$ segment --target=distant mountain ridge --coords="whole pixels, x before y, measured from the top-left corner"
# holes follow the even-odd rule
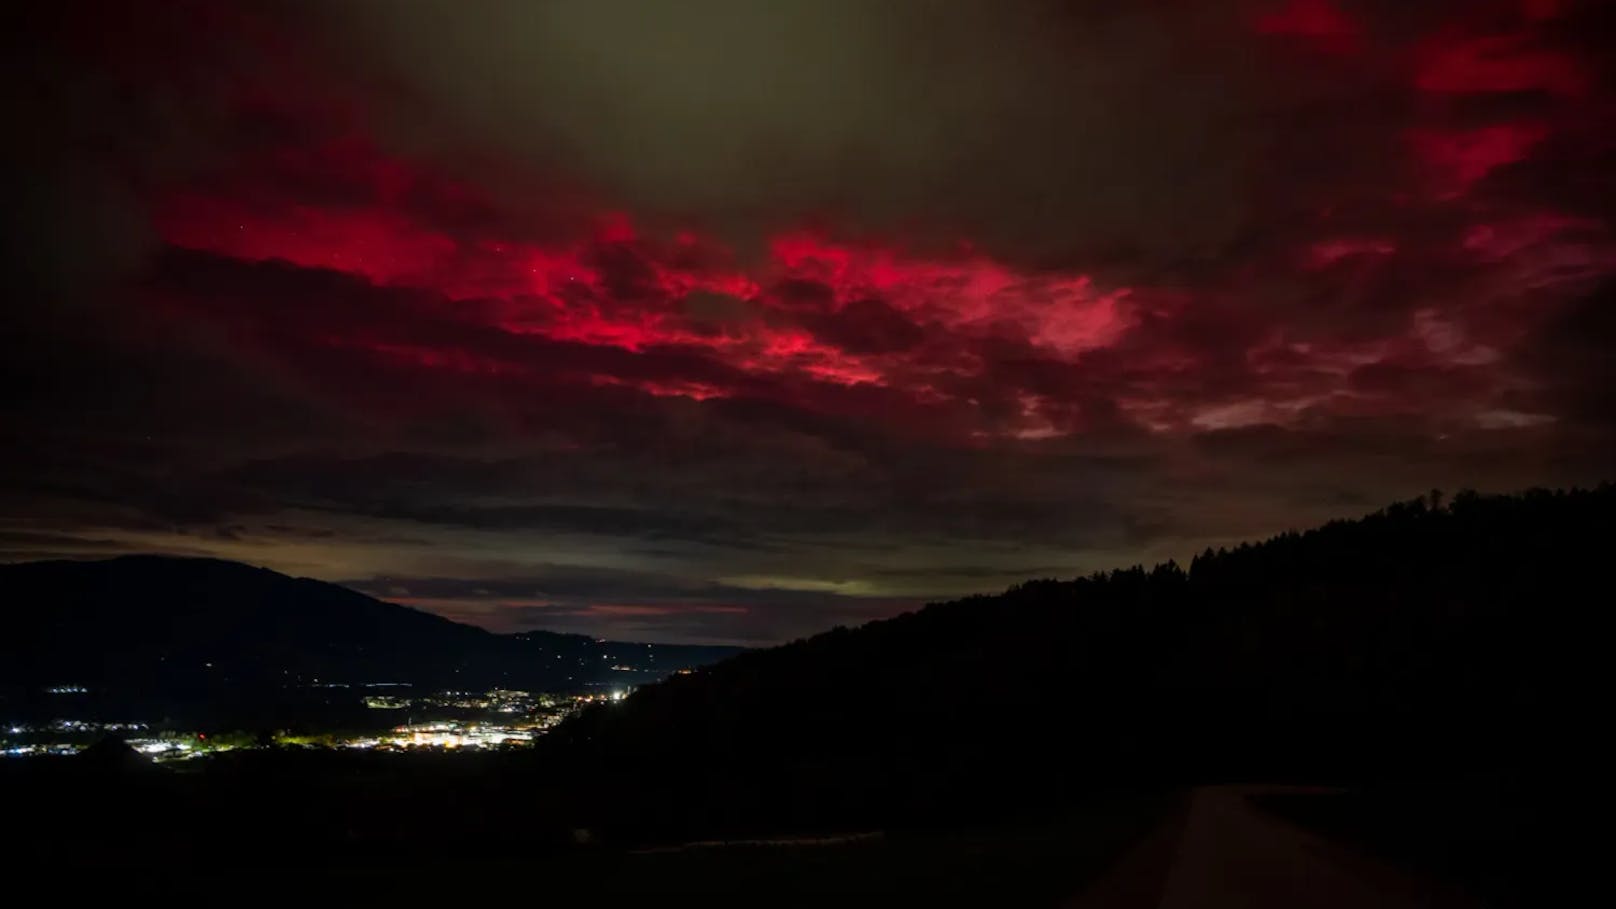
[[[597,641],[580,635],[546,632],[501,635],[398,604],[381,601],[345,587],[223,560],[131,555],[98,561],[51,561],[0,565],[0,683],[25,686],[77,685],[167,690],[310,684],[406,683],[440,687],[522,687],[552,690],[604,684],[635,684],[736,654],[741,648]]]

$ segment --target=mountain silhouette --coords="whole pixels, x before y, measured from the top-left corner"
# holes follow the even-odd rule
[[[105,561],[56,561],[0,565],[0,600],[6,604],[0,625],[0,682],[29,686],[78,684],[96,689],[196,690],[273,685],[400,683],[444,687],[579,688],[589,684],[640,682],[737,653],[736,648],[600,642],[583,636],[536,631],[505,636],[374,598],[340,586],[222,560],[127,555]]]

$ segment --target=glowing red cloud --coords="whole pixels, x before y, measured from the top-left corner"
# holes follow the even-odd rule
[[[1569,235],[1603,228],[1546,211],[1487,211],[1488,178],[1556,141],[1565,119],[1541,110],[1482,125],[1444,115],[1469,95],[1536,92],[1563,106],[1586,100],[1595,84],[1576,58],[1538,46],[1531,35],[1482,35],[1443,30],[1391,64],[1417,103],[1400,129],[1403,183],[1379,187],[1375,218],[1275,239],[1275,248],[1231,253],[1194,285],[1168,276],[1127,286],[1082,268],[1039,269],[963,247],[946,254],[843,240],[835,231],[775,231],[752,259],[735,255],[698,228],[658,228],[608,206],[567,201],[568,218],[535,230],[490,194],[366,139],[352,118],[317,105],[307,132],[325,139],[252,148],[230,172],[155,199],[157,230],[171,245],[254,264],[275,261],[340,273],[378,289],[409,292],[454,331],[452,339],[383,322],[311,320],[301,342],[328,353],[503,394],[552,394],[563,385],[623,397],[768,400],[829,416],[935,429],[959,440],[1036,441],[1119,420],[1163,432],[1302,421],[1310,413],[1353,414],[1396,411],[1383,372],[1477,368],[1511,339],[1496,326],[1472,338],[1471,326],[1505,321],[1473,301],[1429,300],[1395,281],[1433,258],[1449,269],[1489,269],[1514,292],[1613,271],[1607,242],[1572,242]],[[1255,31],[1331,52],[1368,50],[1364,26],[1327,0],[1290,0],[1253,21]],[[1534,18],[1552,17],[1557,11],[1539,2],[1523,10]],[[1366,52],[1329,66],[1372,65]],[[1463,393],[1485,397],[1493,386],[1480,382]],[[1314,304],[1344,310],[1313,317]]]
[[[1319,242],[1310,246],[1307,252],[1307,264],[1313,268],[1325,268],[1343,260],[1356,257],[1390,255],[1396,252],[1396,244],[1388,239],[1378,238],[1339,238]]]
[[[1500,166],[1524,160],[1532,148],[1548,136],[1548,129],[1537,122],[1493,125],[1467,130],[1416,129],[1409,133],[1409,139],[1416,154],[1436,171],[1444,193],[1461,193]]]
[[[1255,24],[1258,34],[1285,36],[1307,40],[1323,50],[1339,53],[1351,52],[1357,49],[1361,34],[1359,27],[1329,0],[1290,0],[1284,6],[1260,17]]]
[[[358,274],[383,284],[428,283],[458,254],[457,243],[439,231],[419,227],[401,213],[384,207],[344,208],[291,205],[260,214],[236,199],[191,195],[170,200],[163,222],[168,241],[191,248],[204,249],[244,259],[280,259],[310,268],[324,268]]]
[[[980,255],[919,259],[894,250],[842,244],[805,232],[776,236],[763,260],[744,264],[689,230],[664,239],[645,235],[625,213],[600,216],[593,230],[570,244],[540,243],[505,237],[493,228],[443,231],[411,214],[407,203],[425,182],[441,193],[445,184],[360,142],[332,145],[331,171],[355,184],[345,202],[275,204],[249,188],[179,194],[164,201],[157,221],[170,243],[248,261],[276,260],[360,276],[377,285],[420,289],[439,295],[460,315],[508,335],[642,352],[653,349],[692,350],[746,374],[846,386],[903,387],[921,398],[936,398],[932,378],[981,367],[971,345],[989,339],[1012,339],[1054,358],[1070,358],[1114,342],[1130,325],[1127,288],[1100,289],[1082,273],[1027,273]],[[488,375],[519,374],[543,365],[503,362],[468,351],[433,350],[389,340],[327,337],[323,343],[418,367]],[[602,374],[589,380],[596,385],[632,385],[650,394],[707,400],[731,392],[708,381],[673,378],[631,380]],[[698,312],[702,300],[729,301],[717,323]],[[293,169],[303,177],[315,164],[299,156]],[[286,157],[268,165],[285,177]],[[471,191],[454,188],[463,202]]]
[[[1588,80],[1577,61],[1564,54],[1533,47],[1527,38],[1512,35],[1463,38],[1434,45],[1420,63],[1415,82],[1416,87],[1425,92],[1447,94],[1541,91],[1552,94],[1574,96],[1583,94],[1588,89]]]
[[[1102,292],[1083,274],[1040,275],[1021,273],[987,258],[973,257],[949,261],[907,259],[887,250],[851,248],[819,241],[808,235],[796,234],[777,238],[772,245],[774,262],[788,277],[820,281],[834,289],[837,307],[867,295],[883,298],[916,321],[940,324],[955,332],[992,333],[1009,329],[1058,354],[1070,356],[1114,341],[1127,326],[1125,287]]]

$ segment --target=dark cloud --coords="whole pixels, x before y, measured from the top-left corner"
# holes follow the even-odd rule
[[[922,4],[785,2],[764,6],[733,0],[671,6],[613,3],[487,4],[472,18],[448,3],[354,5],[346,8],[348,27],[365,32],[389,72],[397,72],[458,130],[582,177],[632,210],[653,216],[702,216],[708,227],[744,243],[791,211],[846,218],[883,231],[938,226],[937,239],[991,240],[1003,250],[1047,254],[1116,243],[1159,250],[1217,246],[1236,228],[1250,195],[1253,97],[1263,75],[1246,64],[1245,23],[1236,10],[1182,7],[1176,14],[1100,6],[957,4],[944,17]],[[1186,207],[1210,217],[1185,220]]]

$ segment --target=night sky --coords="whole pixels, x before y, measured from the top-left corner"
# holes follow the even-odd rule
[[[48,3],[8,12],[3,170],[6,287],[0,349],[0,560],[155,552],[220,556],[332,581],[498,630],[550,628],[624,639],[768,643],[1018,581],[1191,555],[1203,548],[1361,513],[1436,488],[1499,491],[1610,480],[1616,459],[1616,4],[1557,2],[870,2],[866,0],[459,2]]]

